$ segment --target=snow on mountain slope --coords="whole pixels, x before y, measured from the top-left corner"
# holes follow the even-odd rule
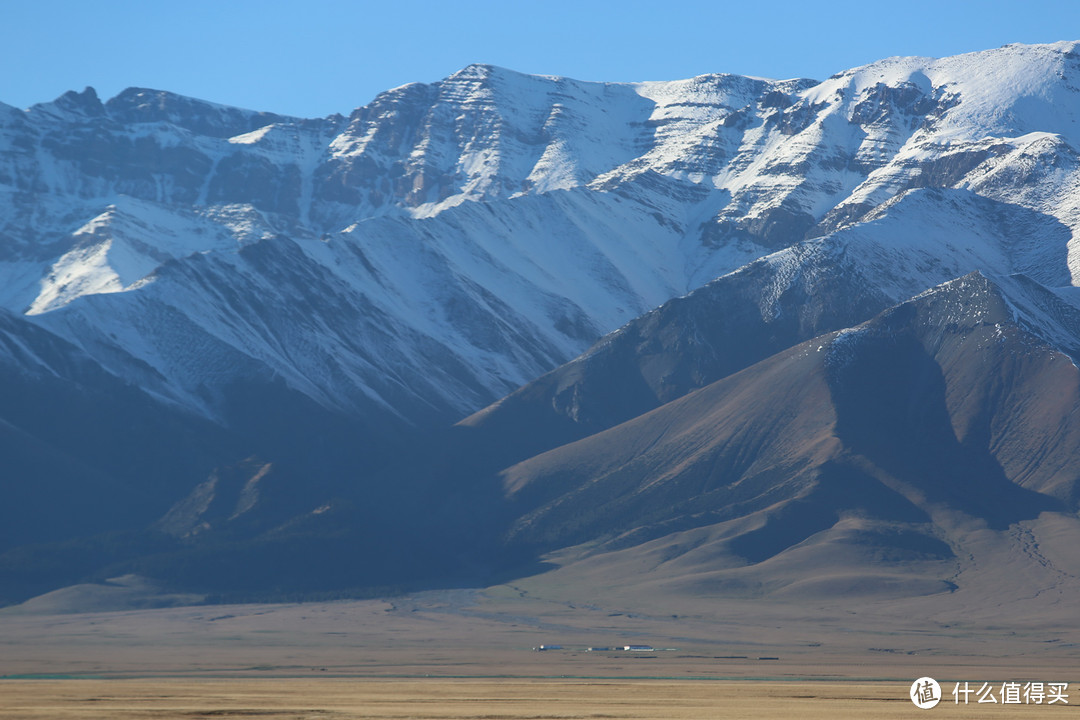
[[[226,251],[236,247],[237,241],[222,227],[199,216],[124,196],[72,234],[73,246],[54,263],[48,275],[41,279],[40,291],[29,306],[26,314],[37,315],[63,306],[76,297],[123,291],[149,275],[163,263],[198,252]]]
[[[375,407],[412,421],[460,417],[583,351],[598,337],[639,314],[773,251],[845,228],[856,231],[829,241],[888,273],[876,279],[894,300],[971,269],[1024,274],[1049,287],[1071,286],[1080,270],[1078,175],[1080,58],[1075,43],[1005,48],[951,58],[891,58],[817,82],[708,75],[683,81],[628,84],[589,83],[473,65],[437,83],[408,85],[385,92],[349,116],[309,120],[245,111],[151,90],[130,89],[103,104],[90,88],[23,111],[0,107],[0,301],[79,344],[115,374],[145,379],[159,396],[213,415],[215,384],[244,374],[278,379],[324,406],[350,412]],[[877,219],[904,206],[909,239],[879,233]],[[922,208],[916,188],[952,188],[963,193]]]
[[[1080,81],[1080,58],[1072,42],[1049,46],[1018,46],[940,60],[921,58],[893,58],[839,74],[811,88],[774,102],[775,109],[762,107],[743,135],[742,143],[732,161],[710,182],[731,192],[731,200],[719,213],[711,235],[725,238],[752,237],[769,244],[789,244],[791,235],[820,234],[860,219],[867,212],[909,187],[964,187],[978,182],[979,192],[995,199],[1020,202],[1031,209],[1063,215],[1070,227],[1075,227],[1074,200],[1058,196],[1058,202],[1037,202],[1029,186],[1067,188],[1076,181],[1071,162],[1055,162],[1058,183],[994,183],[984,179],[992,167],[1030,166],[1031,143],[1056,142],[1058,153],[1074,158],[1078,141],[1075,117]]]
[[[408,208],[414,216],[424,217],[469,200],[504,198],[527,192],[543,192],[580,186],[597,175],[636,157],[649,132],[642,126],[652,106],[627,85],[579,82],[567,79],[523,75],[492,66],[472,65],[433,85],[411,84],[381,94],[372,104],[353,112],[348,126],[330,145],[328,156],[316,175],[319,192],[332,202],[320,210],[324,222],[355,215],[357,206],[370,208],[369,212],[383,212],[395,205]]]
[[[373,405],[410,419],[452,421],[576,355],[607,328],[620,325],[683,290],[675,233],[643,211],[630,212],[614,198],[575,191],[524,197],[496,206],[466,204],[421,221],[390,217],[375,218],[321,239],[271,236],[246,244],[235,252],[202,252],[166,263],[128,293],[100,294],[36,316],[37,322],[79,342],[119,376],[137,374],[160,395],[209,413],[213,404],[200,394],[237,376],[279,377],[324,405],[348,412]],[[750,259],[744,252],[718,253],[730,270]]]

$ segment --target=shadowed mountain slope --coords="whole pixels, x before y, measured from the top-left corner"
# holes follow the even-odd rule
[[[955,583],[955,559],[973,551],[966,537],[973,526],[1004,536],[1049,514],[1075,524],[1080,466],[1074,451],[1080,438],[1075,418],[1080,402],[1080,376],[1069,358],[1029,331],[1003,286],[976,274],[951,282],[856,327],[803,343],[626,423],[510,467],[501,474],[506,493],[520,514],[509,531],[512,540],[550,551],[580,544],[579,557],[625,563],[635,552],[652,553],[668,535],[667,556],[653,568],[657,573],[713,571],[714,591],[778,592],[789,584],[808,582],[835,564],[853,584],[864,573],[867,588],[900,593],[907,562],[922,563],[912,582],[927,592]],[[672,537],[708,537],[708,553],[697,544],[682,548]],[[837,545],[857,544],[859,557],[832,558]],[[700,558],[700,564],[675,559],[688,553]],[[872,579],[890,574],[901,586]],[[805,569],[802,574],[788,561],[796,556]],[[832,590],[847,592],[855,586],[840,582]]]

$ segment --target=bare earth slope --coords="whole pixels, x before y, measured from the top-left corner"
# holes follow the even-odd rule
[[[914,595],[979,590],[996,583],[998,597],[1047,594],[1069,598],[1080,570],[1072,551],[1080,530],[1077,514],[1078,375],[1070,359],[1028,330],[1000,284],[972,274],[887,311],[867,323],[803,343],[621,425],[509,467],[500,476],[518,515],[509,532],[512,540],[551,550],[577,545],[557,555],[566,572],[586,573],[591,584],[662,585],[669,592],[708,597]]]

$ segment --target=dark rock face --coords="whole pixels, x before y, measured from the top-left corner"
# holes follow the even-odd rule
[[[218,163],[214,176],[210,182],[207,194],[207,201],[213,203],[249,203],[257,209],[289,216],[298,216],[301,191],[300,169],[295,165],[278,166],[261,156],[237,152],[224,158]]]

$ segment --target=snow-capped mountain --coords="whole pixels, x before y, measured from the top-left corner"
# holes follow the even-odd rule
[[[891,58],[814,82],[711,75],[671,82],[589,83],[474,64],[437,83],[402,85],[346,116],[302,120],[229,107],[136,87],[102,103],[92,88],[23,110],[0,105],[0,365],[11,383],[30,377],[24,399],[127,388],[102,427],[114,427],[134,403],[169,427],[187,427],[168,453],[218,433],[220,445],[130,516],[130,527],[169,528],[176,537],[249,522],[240,533],[358,520],[391,532],[418,493],[433,493],[452,507],[423,527],[458,533],[460,518],[489,510],[492,518],[469,542],[501,543],[520,506],[516,499],[446,490],[438,478],[482,477],[625,424],[827,333],[854,328],[928,290],[978,271],[1005,294],[1014,326],[1075,361],[1080,357],[1080,245],[1080,46],[1067,43],[1008,47],[949,58]],[[74,428],[55,433],[8,408],[0,419],[42,445],[24,465],[56,448],[69,455],[80,477],[105,477],[123,487],[148,473],[146,464],[123,468],[90,456]],[[342,492],[360,515],[326,510]],[[431,456],[406,467],[387,459],[401,454]],[[233,494],[254,499],[232,514]]]
[[[304,120],[227,108],[162,92],[131,89],[102,104],[91,89],[22,111],[4,107],[0,122],[5,306],[78,343],[117,376],[135,376],[156,395],[213,418],[227,414],[208,390],[237,375],[273,377],[335,411],[394,414],[413,424],[461,417],[583,351],[599,336],[662,303],[773,250],[867,220],[912,187],[952,188],[1058,220],[1049,244],[1030,237],[1031,254],[1055,252],[1053,285],[1069,285],[1078,263],[1068,235],[1077,224],[1075,112],[1080,60],[1073,43],[1014,47],[944,59],[895,58],[839,74],[821,83],[713,75],[669,83],[611,84],[528,76],[489,66],[471,66],[435,84],[397,87],[346,117]],[[995,222],[989,203],[977,221]],[[955,266],[957,275],[980,266],[969,262]]]

